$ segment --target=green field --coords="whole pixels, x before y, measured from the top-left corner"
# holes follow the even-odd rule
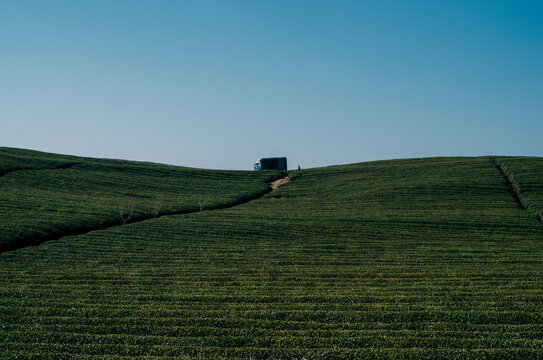
[[[494,158],[430,158],[371,162],[290,172],[291,181],[269,193],[268,183],[285,175],[278,172],[253,172],[202,170],[147,163],[81,158],[1,148],[0,239],[5,251],[0,256],[0,359],[475,359],[543,359],[543,225],[536,212],[543,207],[543,158],[499,157],[515,181],[521,200],[530,202],[530,210],[517,202]],[[135,215],[125,227],[121,224],[117,207],[128,202],[135,204]],[[160,195],[164,201],[160,217],[153,218],[153,204]],[[199,211],[199,200],[208,199],[204,211]],[[44,241],[39,247],[26,245]]]
[[[80,234],[95,229],[101,229],[122,223],[119,207],[133,207],[132,222],[155,217],[155,203],[162,198],[159,215],[194,212],[200,210],[200,202],[207,209],[229,206],[263,195],[269,190],[267,182],[282,177],[282,173],[274,172],[264,174],[247,171],[215,171],[177,167],[157,164],[114,160],[93,159],[49,154],[8,148],[0,148],[0,215],[2,219],[0,226],[0,251],[15,249],[68,235]]]

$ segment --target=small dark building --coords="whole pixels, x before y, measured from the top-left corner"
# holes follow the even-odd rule
[[[254,165],[254,170],[287,170],[287,158],[285,157],[274,157],[270,158],[262,158],[257,161]]]

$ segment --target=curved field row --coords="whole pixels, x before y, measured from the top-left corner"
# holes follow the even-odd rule
[[[514,197],[516,197],[523,208],[527,210],[543,222],[543,160],[539,158],[519,157],[500,157],[495,159],[496,164],[502,171],[508,182]]]
[[[82,158],[71,156],[51,154],[28,150],[0,147],[0,176],[3,176],[9,173],[22,170],[59,169],[70,167],[80,162]]]

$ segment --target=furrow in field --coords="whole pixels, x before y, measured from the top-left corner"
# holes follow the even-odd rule
[[[543,222],[543,211],[537,206],[539,205],[537,201],[543,192],[539,188],[537,192],[533,190],[526,195],[520,188],[524,189],[524,184],[519,179],[519,177],[511,168],[502,158],[493,158],[493,160],[504,177],[512,195],[522,209],[526,210],[542,222]],[[543,175],[540,169],[539,170],[536,178],[540,187],[543,183]],[[528,180],[531,173],[526,174],[521,171],[526,169],[519,168],[520,177],[527,176]],[[515,159],[507,160],[511,161],[515,166]],[[527,159],[521,159],[516,160],[518,162],[520,162]],[[534,196],[529,196],[533,194]]]
[[[64,169],[68,169],[81,164],[81,162],[70,162],[68,163],[63,163],[56,165],[48,167],[34,168],[36,167],[16,167],[4,169],[0,170],[0,177],[4,176],[11,173],[20,171],[37,170],[51,170]]]

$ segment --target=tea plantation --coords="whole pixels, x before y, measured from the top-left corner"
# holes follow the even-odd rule
[[[206,209],[229,206],[263,195],[270,189],[266,183],[283,175],[279,173],[256,173],[248,171],[216,171],[185,168],[147,163],[112,160],[91,159],[56,155],[18,149],[0,148],[0,251],[15,249],[68,235],[72,235],[121,224],[120,207],[124,210],[124,219],[132,213],[129,221],[137,221],[155,217],[155,207],[158,211],[156,216],[170,214],[200,211],[200,205]]]
[[[291,181],[267,194],[267,183],[283,174],[200,170],[144,163],[65,157],[2,148],[0,163],[5,168],[21,167],[0,177],[0,232],[4,243],[21,241],[41,231],[46,234],[74,229],[86,232],[0,253],[0,359],[543,359],[543,223],[516,200],[495,160],[507,165],[524,197],[531,199],[533,208],[543,205],[543,160],[538,158],[431,158],[372,162],[290,172]],[[135,200],[138,220],[123,227],[116,218],[120,201]],[[151,205],[158,194],[164,194],[164,216],[153,218]],[[198,200],[206,195],[210,207],[199,212]],[[94,232],[86,230],[109,220],[108,226]],[[58,164],[79,163],[62,169]]]

